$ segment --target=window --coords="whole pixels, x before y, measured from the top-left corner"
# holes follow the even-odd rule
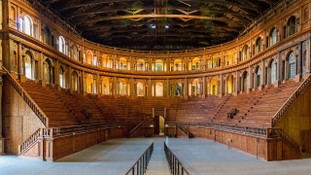
[[[65,88],[66,87],[65,82],[65,72],[63,68],[61,67],[60,66],[59,73],[59,84],[61,88]]]
[[[245,45],[242,50],[241,57],[241,61],[243,61],[247,59],[248,58],[248,54],[249,50],[248,45]]]
[[[144,96],[143,89],[144,85],[143,87],[143,83],[139,82],[137,84],[137,96]]]
[[[295,78],[296,74],[296,59],[294,53],[295,52],[291,52],[288,57],[289,68],[288,71],[288,78],[291,79]]]
[[[33,79],[32,66],[33,68],[32,61],[33,61],[31,55],[27,53],[24,59],[25,73],[26,78],[31,79]]]
[[[297,32],[297,21],[295,16],[293,16],[289,18],[287,25],[288,36],[289,36]]]
[[[270,73],[271,79],[270,80],[271,84],[275,83],[277,80],[277,64],[275,60],[273,60],[270,64]]]
[[[73,72],[72,73],[72,77],[71,75],[72,83],[72,90],[74,91],[78,91],[79,82],[78,75],[76,71],[75,71]]]
[[[53,84],[54,82],[53,78],[54,70],[52,66],[52,63],[47,59],[44,63],[44,79],[47,84]]]
[[[59,42],[58,45],[58,49],[60,52],[65,54],[65,45],[66,47],[65,39],[61,36],[59,36],[58,41]]]
[[[33,23],[30,17],[28,16],[24,16],[24,17],[23,32],[27,34],[28,35],[32,36],[33,32],[32,33],[33,29]]]
[[[74,60],[79,60],[79,52],[78,47],[74,44],[72,47],[72,53],[71,51],[72,57]]]
[[[163,71],[163,61],[161,60],[156,60],[155,72],[156,71]]]
[[[272,46],[276,44],[277,42],[278,33],[276,29],[277,28],[273,28],[270,33],[269,46]]]
[[[262,41],[260,37],[258,37],[256,41],[255,48],[255,52],[256,54],[262,51],[261,50]]]
[[[50,31],[48,27],[44,27],[43,31],[42,34],[43,32],[42,36],[43,38],[42,39],[44,43],[49,45],[52,46],[51,32]]]

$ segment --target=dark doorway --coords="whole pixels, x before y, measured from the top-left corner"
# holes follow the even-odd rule
[[[164,135],[164,131],[165,121],[163,116],[155,116],[154,119],[154,135]]]

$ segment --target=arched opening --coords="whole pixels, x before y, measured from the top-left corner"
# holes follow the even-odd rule
[[[60,52],[65,54],[65,44],[66,46],[65,39],[64,40],[63,36],[59,36],[58,41],[59,42],[58,45],[58,49]]]
[[[287,26],[288,36],[289,36],[296,33],[297,31],[297,21],[295,16],[291,16],[288,21]]]
[[[136,70],[139,71],[145,71],[145,61],[142,59],[138,59],[136,65]]]
[[[163,71],[163,61],[161,60],[156,60],[155,65],[155,71]]]
[[[243,61],[247,59],[249,55],[248,56],[249,50],[249,49],[248,45],[245,45],[242,50],[241,57],[241,61]]]
[[[79,90],[79,82],[78,73],[75,71],[73,71],[71,77],[72,83],[71,87],[72,85],[72,89],[75,93],[76,92]]]
[[[259,66],[255,69],[254,80],[254,84],[255,88],[258,88],[260,86],[261,78],[261,69]]]
[[[126,59],[127,58],[121,57],[119,60],[119,69],[122,70],[128,70],[128,63]]]
[[[63,69],[62,65],[59,69],[59,84],[61,88],[66,88],[66,84],[64,83],[66,83],[66,79],[64,67]]]
[[[164,88],[163,83],[159,82],[157,82],[155,86],[155,96],[158,97],[163,97],[164,92],[163,94],[163,92]]]
[[[200,58],[196,57],[198,58],[191,59],[193,60],[189,63],[190,65],[189,66],[189,70],[200,70]]]
[[[129,94],[128,90],[129,92],[129,87],[127,81],[123,79],[119,79],[118,86],[118,94],[122,96],[125,96]]]
[[[23,32],[28,35],[33,36],[33,24],[32,20],[29,16],[25,15],[23,19],[24,23],[23,28]]]
[[[87,74],[86,77],[86,92],[89,93],[94,93],[94,91],[93,91],[95,87],[95,83],[93,79],[93,76],[89,74]]]
[[[93,52],[91,51],[87,51],[86,54],[86,63],[88,64],[92,64],[93,62]]]
[[[34,79],[34,61],[32,55],[28,52],[27,52],[24,58],[24,68],[25,72],[24,73],[26,78],[30,79]]]
[[[43,72],[44,76],[44,79],[47,84],[53,84],[54,82],[54,67],[52,65],[51,61],[48,59],[46,59],[43,66],[44,68]]]
[[[295,78],[296,74],[296,58],[293,51],[291,51],[288,56],[287,58],[288,66],[288,79],[292,79]]]
[[[261,52],[261,49],[262,41],[260,37],[258,37],[256,41],[255,48],[255,52],[256,54]]]
[[[144,84],[141,82],[137,82],[137,86],[136,84],[137,88],[136,87],[137,93],[136,91],[137,95],[138,96],[144,96]]]
[[[183,70],[183,66],[182,61],[181,59],[175,59],[173,65],[174,63],[174,67],[173,70],[176,71],[182,71]]]
[[[50,30],[46,25],[43,29],[43,36],[42,34],[43,39],[42,37],[44,43],[48,44],[48,45],[52,46],[52,39],[50,38],[52,38]]]
[[[210,81],[210,94],[213,95],[218,95],[218,81],[217,77],[213,77]]]
[[[110,93],[110,85],[109,78],[107,77],[103,77],[102,80],[102,94],[107,95],[111,94]]]
[[[183,92],[183,84],[181,83],[176,83],[175,88],[175,96],[182,96]]]
[[[275,60],[274,60],[269,64],[270,72],[270,83],[272,84],[276,82],[277,80],[277,64]]]
[[[241,84],[242,82],[241,90],[242,92],[246,92],[248,88],[248,73],[246,70],[242,75],[242,79]]]
[[[234,91],[233,86],[234,88],[233,83],[233,75],[229,75],[227,78],[227,93],[229,94],[233,93],[233,89]]]
[[[269,46],[272,46],[276,44],[277,42],[278,33],[276,29],[277,28],[273,28],[270,33],[269,38]]]
[[[200,96],[201,94],[201,90],[202,86],[201,88],[201,83],[200,79],[194,79],[191,83],[190,85],[189,83],[189,95],[192,96]]]
[[[79,60],[77,61],[81,60],[79,58],[79,52],[78,48],[74,43],[72,46],[72,58],[75,60]]]

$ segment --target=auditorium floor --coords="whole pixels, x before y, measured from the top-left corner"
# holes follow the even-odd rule
[[[168,169],[164,155],[163,148],[164,137],[160,138],[143,138],[121,139],[116,139],[108,141],[67,157],[57,162],[44,162],[36,160],[30,160],[23,158],[19,158],[16,156],[0,156],[0,175],[92,175],[123,175],[134,163],[150,144],[153,140],[155,143],[154,154],[150,162],[150,166],[147,175],[166,175]],[[168,138],[168,145],[173,151],[184,163],[187,170],[193,175],[197,174],[202,175],[210,174],[217,175],[263,175],[290,175],[294,174],[305,175],[310,174],[311,170],[311,159],[296,160],[290,161],[267,162],[256,158],[245,153],[234,149],[229,149],[225,146],[205,139],[198,139]]]

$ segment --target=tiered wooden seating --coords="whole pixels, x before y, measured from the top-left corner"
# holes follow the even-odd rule
[[[67,108],[62,100],[58,98],[55,94],[51,89],[46,87],[44,88],[39,84],[33,81],[29,80],[28,79],[25,83],[21,83],[22,86],[27,92],[31,97],[49,118],[49,127],[71,125],[77,124],[78,123],[74,120],[74,116],[72,112]]]

